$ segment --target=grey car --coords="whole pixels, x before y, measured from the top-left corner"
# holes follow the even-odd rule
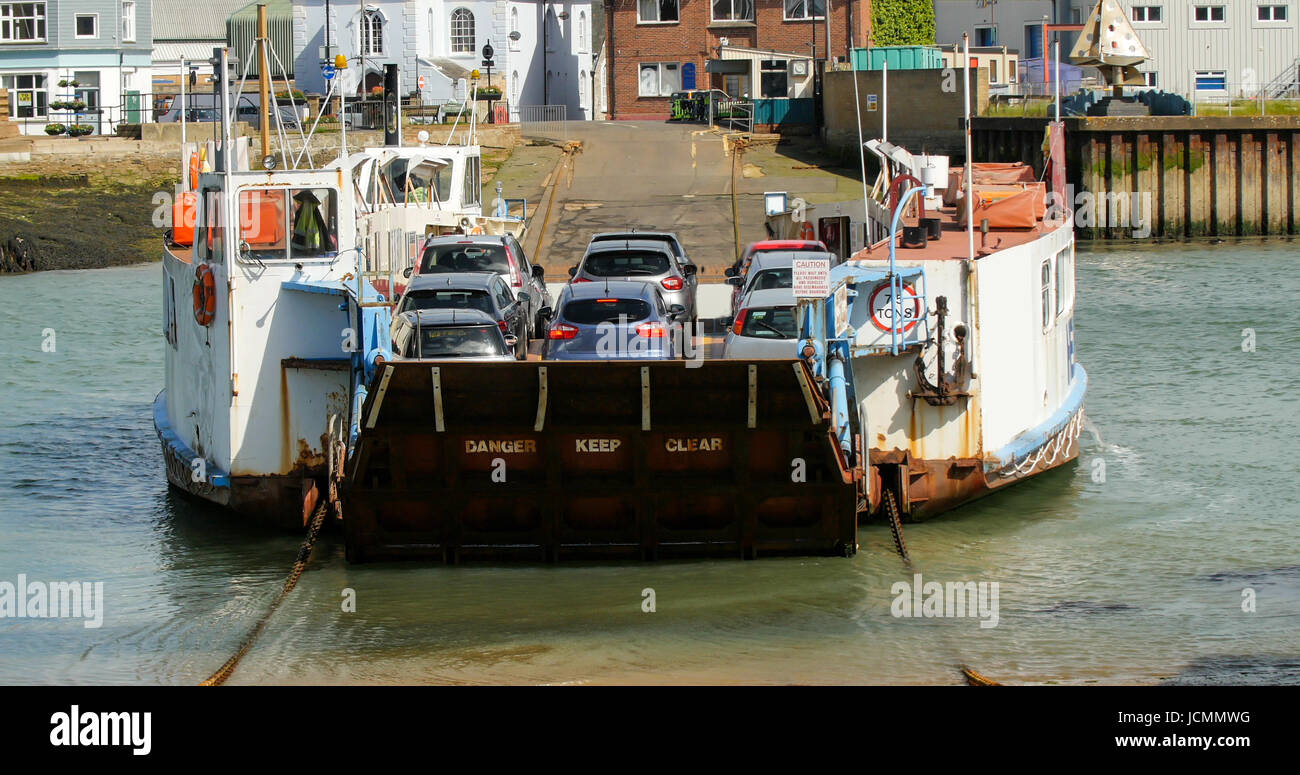
[[[547,325],[540,312],[551,305],[552,299],[546,285],[544,269],[539,265],[531,264],[517,239],[512,235],[501,235],[444,236],[427,238],[419,263],[415,266],[415,274],[422,275],[453,272],[490,271],[499,274],[516,294],[523,292],[527,294],[528,322],[528,338],[539,338]]]
[[[692,301],[696,300],[698,293],[698,268],[690,258],[677,235],[673,232],[653,231],[643,231],[633,229],[623,232],[606,232],[594,234],[588,245],[603,242],[625,242],[631,240],[644,240],[661,242],[671,248],[684,277]],[[687,309],[694,310],[696,305],[692,303]],[[692,312],[692,321],[696,317]]]
[[[798,330],[793,289],[788,287],[751,290],[742,300],[740,308],[724,341],[722,357],[728,359],[762,359],[769,358],[792,359],[796,357]]]
[[[398,327],[397,322],[403,313],[422,310],[446,309],[453,310],[476,310],[489,314],[504,334],[516,337],[515,354],[520,361],[527,357],[528,307],[529,296],[525,293],[514,294],[500,275],[489,272],[433,274],[416,277],[410,282],[396,307],[392,331],[395,336]]]
[[[697,275],[694,264],[683,264],[678,261],[672,248],[660,240],[629,239],[620,241],[599,241],[590,243],[580,265],[570,268],[571,284],[592,283],[610,281],[633,281],[653,284],[662,295],[666,305],[680,305],[686,311],[680,320],[694,322],[697,317],[695,283],[689,281]]]
[[[461,361],[514,361],[513,349],[517,346],[514,335],[503,335],[497,324],[487,313],[477,310],[436,309],[405,312],[397,317],[394,327],[394,353],[396,358],[428,360],[455,359]]]
[[[217,102],[214,93],[199,92],[185,95],[186,122],[216,122],[220,119]],[[246,122],[255,127],[260,126],[260,100],[241,94],[236,112],[235,121]],[[299,129],[299,119],[290,106],[279,105],[276,110],[280,118],[280,124],[288,129]],[[180,121],[180,98],[176,97],[172,102],[170,107],[159,116],[157,123],[176,123]],[[272,129],[276,125],[273,118]]]
[[[561,293],[543,345],[542,357],[546,360],[669,359],[679,355],[678,344],[681,340],[681,323],[686,311],[679,305],[669,305],[653,283],[627,281],[568,284]]]

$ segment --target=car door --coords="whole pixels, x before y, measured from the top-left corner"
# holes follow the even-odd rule
[[[528,340],[527,335],[527,319],[528,311],[526,305],[518,302],[512,293],[508,284],[498,277],[494,281],[496,287],[493,292],[496,298],[497,304],[506,323],[507,330],[514,334],[525,347]]]

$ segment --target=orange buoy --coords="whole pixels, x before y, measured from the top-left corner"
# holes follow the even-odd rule
[[[196,268],[196,272],[193,287],[193,300],[194,316],[197,323],[202,326],[209,326],[216,317],[216,299],[215,276],[209,264],[199,264]]]
[[[811,222],[805,221],[802,226],[800,236],[801,239],[809,241],[815,241],[816,237],[814,229]]]

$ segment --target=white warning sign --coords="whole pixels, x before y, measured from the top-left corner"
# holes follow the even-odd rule
[[[829,279],[830,265],[829,259],[796,258],[793,262],[792,269],[792,282],[795,298],[825,298],[830,295],[830,283]]]

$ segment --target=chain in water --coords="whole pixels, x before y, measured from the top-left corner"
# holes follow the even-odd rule
[[[223,684],[231,675],[241,660],[250,649],[280,605],[293,590],[309,562],[313,548],[321,530],[329,504],[323,499],[314,514],[307,534],[299,550],[297,558],[282,590],[265,613],[241,643],[237,651],[210,677],[199,685],[204,686],[217,686]]]

